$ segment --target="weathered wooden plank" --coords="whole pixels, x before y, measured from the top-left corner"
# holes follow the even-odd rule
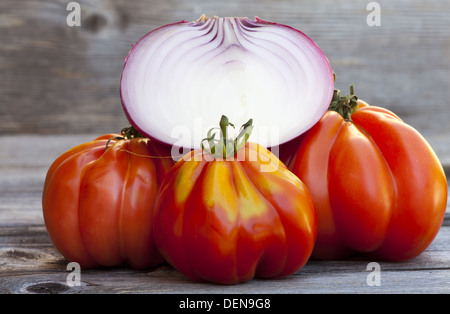
[[[381,272],[381,286],[368,286],[366,282],[368,273],[364,269],[365,265],[361,265],[361,269],[350,273],[341,272],[330,274],[323,273],[294,275],[284,279],[268,280],[256,279],[246,283],[234,286],[218,286],[210,284],[189,282],[170,269],[166,268],[160,268],[152,273],[134,272],[131,277],[125,270],[120,278],[106,271],[82,273],[83,282],[80,287],[67,287],[66,282],[66,273],[51,273],[35,275],[24,274],[20,277],[7,279],[9,288],[2,293],[81,293],[98,294],[107,293],[138,294],[143,293],[152,294],[169,294],[173,293],[184,294],[258,294],[262,296],[266,294],[289,293],[295,294],[364,293],[372,294],[379,293],[386,293],[445,294],[449,293],[449,282],[448,271],[438,270],[431,270],[423,273],[415,271],[395,272],[387,271]],[[174,276],[166,277],[167,273]]]
[[[66,0],[22,0],[19,6],[16,0],[1,0],[0,5],[0,115],[2,119],[1,134],[18,132],[35,133],[100,133],[118,130],[126,124],[119,97],[119,85],[122,63],[130,48],[141,36],[155,27],[180,20],[196,20],[203,12],[208,15],[260,17],[297,27],[314,39],[325,52],[338,76],[337,87],[344,90],[354,82],[359,96],[374,105],[381,105],[391,109],[424,134],[450,134],[450,111],[447,107],[448,91],[450,76],[450,36],[447,30],[450,11],[450,3],[446,0],[421,1],[417,0],[377,1],[381,6],[381,27],[369,27],[366,23],[368,1],[352,0],[297,1],[293,0],[265,1],[232,1],[172,0],[168,1],[80,0],[82,25],[78,27],[67,27]],[[438,141],[450,148],[448,135]]]
[[[450,293],[450,227],[443,227],[434,242],[422,255],[410,261],[398,263],[378,261],[381,267],[380,286],[369,286],[366,279],[370,273],[367,269],[368,263],[373,261],[367,258],[352,258],[336,261],[309,261],[307,265],[295,274],[285,278],[273,280],[255,279],[247,283],[231,286],[225,286],[193,282],[166,264],[149,270],[136,271],[126,267],[104,268],[93,270],[81,270],[81,287],[67,287],[66,280],[70,272],[66,270],[67,263],[46,240],[45,229],[42,225],[30,227],[0,228],[0,288],[0,293],[169,293],[235,293],[239,294],[258,293]]]
[[[371,287],[366,284],[367,274],[366,267],[371,260],[366,258],[351,258],[339,261],[311,261],[297,273],[284,279],[270,280],[257,279],[245,284],[228,287],[192,282],[167,265],[148,270],[140,271],[132,270],[126,267],[104,268],[93,270],[81,270],[81,286],[71,288],[66,285],[66,279],[69,273],[66,269],[67,262],[54,248],[48,236],[43,221],[41,203],[41,194],[46,171],[55,158],[68,149],[78,144],[93,139],[96,135],[87,134],[83,135],[18,135],[0,136],[0,293],[195,293],[199,294],[208,293],[351,293],[450,293],[450,217],[448,213],[437,237],[430,247],[416,259],[402,263],[392,263],[379,261],[381,268],[381,287]]]

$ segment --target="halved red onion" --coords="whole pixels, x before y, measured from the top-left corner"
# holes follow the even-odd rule
[[[202,16],[199,20],[192,22],[183,21],[158,28],[145,35],[133,48],[125,60],[121,83],[121,94],[124,110],[131,124],[144,135],[165,143],[192,149],[199,147],[207,131],[216,125],[222,115],[226,115],[237,125],[242,125],[252,117],[254,125],[251,141],[256,142],[266,147],[273,147],[290,141],[309,129],[324,115],[331,101],[334,89],[333,73],[328,60],[319,47],[305,34],[291,27],[255,18],[255,21],[242,17],[210,18]]]

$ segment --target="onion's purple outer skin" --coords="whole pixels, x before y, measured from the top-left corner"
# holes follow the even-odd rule
[[[274,22],[268,21],[255,17],[254,21],[247,18],[242,18],[242,23],[254,27],[265,25],[274,25],[287,28],[298,33],[312,44],[312,45],[317,47],[317,52],[321,55],[323,59],[327,61],[330,81],[330,86],[332,86],[332,90],[334,90],[334,73],[328,60],[328,59],[324,53],[311,38],[301,31],[290,26]],[[183,20],[173,23],[161,26],[149,32],[140,39],[132,48],[124,59],[124,64],[123,69],[125,69],[130,56],[136,48],[150,36],[151,36],[156,32],[164,28],[175,27],[179,25],[190,24],[193,26],[205,23],[202,17],[196,21],[189,21]],[[291,152],[295,150],[300,139],[305,132],[304,132],[296,137],[279,145],[279,157],[283,163],[290,158]],[[144,130],[136,123],[128,112],[127,105],[124,101],[121,87],[120,92],[121,100],[124,112],[129,122],[137,131],[151,139],[163,145],[171,147],[174,145],[162,141],[158,139]],[[195,149],[191,147],[178,147],[185,151]],[[123,70],[121,78],[121,85],[125,78]],[[329,101],[331,103],[332,92]],[[327,111],[328,107],[324,111],[322,115]],[[271,146],[266,148],[271,149]]]

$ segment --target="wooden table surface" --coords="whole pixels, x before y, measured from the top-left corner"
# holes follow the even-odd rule
[[[450,112],[448,104],[450,97],[450,2],[446,0],[421,1],[417,0],[376,1],[381,5],[381,26],[369,27],[366,22],[368,1],[352,0],[297,1],[293,0],[264,1],[140,0],[80,1],[82,27],[69,27],[66,23],[68,1],[58,0],[24,1],[2,0],[0,6],[0,181],[0,293],[256,293],[450,293],[450,212],[448,207],[443,225],[435,240],[423,254],[411,261],[400,263],[377,261],[381,267],[380,287],[367,285],[369,258],[353,258],[336,261],[311,261],[297,273],[284,279],[270,280],[256,279],[244,284],[225,286],[192,282],[167,265],[139,272],[125,267],[81,271],[81,287],[67,287],[67,261],[55,250],[47,234],[42,216],[41,195],[46,171],[56,157],[68,149],[105,133],[116,132],[127,125],[121,106],[118,92],[123,59],[131,47],[144,34],[157,26],[181,20],[195,20],[202,14],[224,16],[255,16],[299,28],[316,41],[328,57],[337,76],[336,86],[346,92],[349,84],[356,83],[357,94],[371,104],[389,108],[422,133],[436,151],[448,175],[450,170]]]
[[[247,283],[233,286],[224,286],[193,282],[167,265],[143,271],[132,270],[126,267],[92,270],[81,270],[81,287],[67,287],[66,280],[70,272],[66,270],[68,262],[55,250],[46,231],[42,216],[41,195],[46,171],[53,160],[65,150],[82,142],[92,139],[94,135],[26,136],[1,136],[0,139],[0,230],[0,293],[188,293],[353,293],[450,293],[450,217],[448,208],[443,225],[435,240],[425,252],[413,260],[401,263],[377,261],[381,267],[380,278],[380,286],[367,286],[367,279],[371,274],[367,267],[373,260],[365,258],[354,258],[336,261],[309,261],[306,266],[296,273],[284,279],[270,280],[253,280]]]

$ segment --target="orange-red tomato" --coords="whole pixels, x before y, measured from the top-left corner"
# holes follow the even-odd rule
[[[152,216],[155,199],[162,180],[173,164],[168,149],[143,138],[112,140],[112,144],[105,150],[108,139],[120,135],[108,134],[90,142],[82,144],[71,149],[57,158],[48,171],[43,192],[43,212],[46,226],[51,239],[60,253],[70,261],[78,262],[83,267],[90,268],[98,266],[114,266],[125,262],[135,268],[146,268],[162,263],[163,259],[155,247],[152,232]]]
[[[234,284],[251,280],[254,276],[266,278],[286,276],[295,272],[304,266],[311,254],[316,236],[316,215],[313,203],[308,190],[302,182],[295,176],[266,149],[254,143],[246,143],[233,160],[224,160],[216,159],[200,149],[191,152],[178,161],[166,177],[161,187],[155,208],[154,225],[155,241],[159,250],[169,263],[189,278],[199,281],[208,281],[223,284]]]
[[[308,131],[304,136],[289,167],[308,187],[313,197],[318,217],[318,233],[316,245],[312,255],[314,258],[327,259],[340,258],[358,252],[389,260],[406,260],[417,256],[426,249],[435,237],[443,221],[447,200],[447,185],[446,178],[439,160],[426,140],[414,129],[389,110],[369,105],[362,101],[358,101],[357,108],[351,115],[351,120],[346,120],[336,111],[328,111],[318,124]]]

